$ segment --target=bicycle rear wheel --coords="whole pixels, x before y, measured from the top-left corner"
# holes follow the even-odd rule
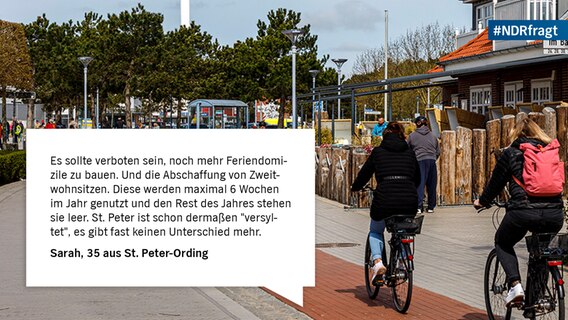
[[[485,301],[488,318],[490,320],[499,320],[503,319],[508,320],[511,318],[511,309],[506,307],[505,299],[508,293],[506,275],[504,269],[497,259],[496,250],[493,249],[488,256],[485,268],[484,281],[484,289]]]
[[[393,265],[392,284],[393,302],[397,311],[404,314],[408,309],[411,301],[413,281],[413,273],[406,258],[407,254],[404,253],[404,248],[401,246],[396,249],[392,256],[391,262]]]
[[[558,269],[554,268],[551,269],[547,268],[547,271],[540,275],[537,281],[541,284],[535,286],[535,293],[536,295],[534,313],[534,319],[551,320],[565,320],[565,308],[564,299],[561,295],[561,291],[562,289],[550,272],[555,272],[558,274]]]
[[[371,272],[372,266],[371,248],[368,236],[367,238],[365,249],[365,262],[364,267],[366,288],[368,295],[370,299],[375,299],[379,292],[380,287],[374,285],[371,278],[372,274]]]

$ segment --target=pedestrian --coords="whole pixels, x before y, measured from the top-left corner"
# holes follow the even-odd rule
[[[380,118],[379,119],[377,124],[375,124],[375,125],[372,132],[372,137],[382,137],[383,135],[383,133],[386,128],[388,124],[388,122],[382,117]]]
[[[118,118],[115,124],[115,128],[121,129],[125,127],[124,122],[121,117],[118,117]]]
[[[518,260],[513,247],[524,238],[528,231],[535,233],[556,233],[562,228],[564,220],[562,194],[541,196],[529,195],[522,186],[529,181],[524,179],[524,155],[520,148],[522,144],[527,143],[537,148],[541,148],[553,143],[558,147],[557,140],[553,140],[532,120],[526,118],[517,122],[510,134],[512,144],[503,151],[496,164],[488,184],[479,198],[474,201],[474,206],[478,208],[490,206],[492,202],[508,183],[510,196],[506,206],[506,212],[495,234],[495,246],[497,257],[503,268],[507,277],[507,283],[510,289],[505,300],[507,306],[514,302],[523,301],[524,293],[521,283]],[[543,169],[540,174],[552,171]],[[559,165],[558,162],[551,165]],[[562,186],[558,189],[562,191]]]
[[[382,261],[382,254],[384,246],[384,234],[385,224],[384,219],[393,215],[401,215],[416,216],[415,204],[417,200],[417,187],[420,182],[420,172],[415,153],[411,150],[405,140],[404,127],[396,122],[390,122],[384,132],[383,140],[380,145],[374,148],[361,169],[351,187],[352,192],[362,190],[374,175],[377,182],[377,187],[373,194],[373,198],[370,211],[371,216],[369,238],[373,265],[370,269],[372,279],[379,274],[384,274],[386,269]]]
[[[427,124],[427,120],[424,116],[420,116],[415,119],[417,129],[409,135],[408,140],[409,147],[415,152],[420,167],[421,181],[418,187],[418,195],[417,212],[421,213],[423,209],[424,192],[426,187],[428,196],[427,203],[427,213],[433,213],[436,206],[437,171],[436,162],[440,154],[440,150],[438,140],[431,131]]]
[[[72,129],[77,129],[77,121],[76,123],[75,118],[72,118],[69,124],[69,128]]]
[[[17,143],[19,143],[20,142],[24,132],[24,128],[23,123],[17,120],[16,119],[14,132],[15,136],[14,142]]]

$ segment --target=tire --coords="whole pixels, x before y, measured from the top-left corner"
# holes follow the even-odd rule
[[[495,248],[489,254],[486,262],[484,276],[484,291],[485,301],[488,318],[490,320],[503,320],[501,319],[509,320],[511,317],[511,309],[506,307],[505,300],[508,293],[507,286],[507,278],[504,270],[498,260]]]
[[[413,278],[413,273],[403,251],[403,246],[397,248],[393,255],[392,255],[394,259],[391,259],[393,273],[392,284],[393,303],[397,311],[401,313],[406,313],[409,308],[412,296]]]
[[[546,304],[553,307],[547,308],[536,309],[536,319],[549,320],[565,320],[565,306],[564,299],[561,295],[562,289],[556,282],[551,272],[556,272],[558,275],[558,270],[548,269],[545,279],[541,279],[541,283],[545,283],[545,289],[540,293],[540,297],[535,300],[540,301],[546,301]]]
[[[370,279],[370,271],[372,262],[371,259],[371,250],[369,241],[369,237],[367,235],[367,239],[365,249],[365,261],[364,263],[365,281],[367,293],[370,299],[375,299],[377,296],[379,292],[380,287],[376,286],[372,283],[372,279]]]

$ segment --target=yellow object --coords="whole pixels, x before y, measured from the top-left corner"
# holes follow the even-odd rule
[[[273,126],[277,126],[278,124],[278,118],[267,118],[263,120],[265,121],[267,125]],[[284,122],[284,126],[285,128],[288,127],[289,123],[290,125],[292,121],[291,119],[286,119],[285,117]]]

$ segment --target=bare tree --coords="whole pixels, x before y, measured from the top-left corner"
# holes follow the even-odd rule
[[[455,49],[455,28],[451,26],[441,26],[436,22],[419,28],[415,30],[409,30],[403,35],[389,42],[389,78],[420,74],[424,73],[435,66],[438,59],[442,56],[449,53]],[[378,80],[384,78],[384,48],[374,48],[361,53],[357,58],[353,69],[354,75],[350,82],[361,82]],[[418,103],[424,107],[427,103],[427,93],[425,89],[418,90],[404,91],[393,94],[393,118],[411,118],[416,110],[416,97],[420,98]],[[382,111],[384,101],[383,97],[374,96],[366,96],[357,99],[358,105],[366,105]],[[431,98],[439,95],[439,89],[432,89]],[[408,87],[421,84],[417,82],[404,84]],[[370,90],[383,89],[378,87],[366,89]]]

